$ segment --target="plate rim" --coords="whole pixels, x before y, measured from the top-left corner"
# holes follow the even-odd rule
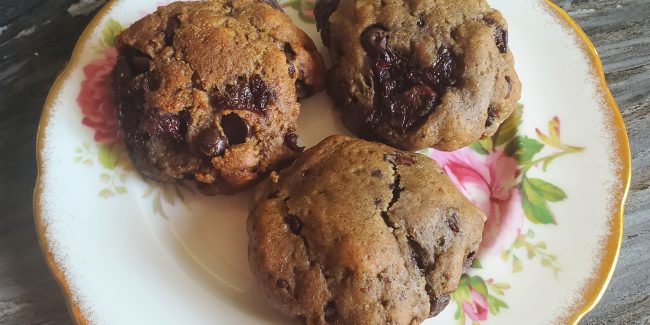
[[[577,44],[590,60],[592,72],[598,80],[598,90],[612,115],[609,123],[615,135],[612,143],[618,147],[618,156],[621,162],[617,177],[622,185],[613,202],[614,212],[609,222],[610,234],[605,243],[606,250],[601,259],[600,264],[593,268],[594,274],[583,287],[580,299],[576,299],[576,303],[570,307],[566,315],[557,319],[558,323],[577,324],[590,311],[596,306],[602,297],[612,277],[620,252],[622,242],[624,209],[631,182],[631,154],[626,127],[620,111],[607,85],[602,63],[595,47],[583,30],[564,10],[550,0],[538,0],[542,5],[546,5],[550,13],[556,17],[558,22],[577,36]],[[45,235],[46,229],[42,219],[43,208],[41,204],[43,191],[42,177],[45,169],[43,149],[44,141],[44,131],[50,120],[52,107],[63,83],[68,79],[82,52],[82,45],[86,43],[101,20],[120,0],[109,0],[95,15],[84,29],[74,46],[70,59],[51,87],[44,103],[38,125],[36,140],[36,151],[37,173],[33,198],[34,221],[39,244],[47,266],[64,293],[67,307],[74,322],[80,325],[90,324],[74,297],[72,290],[60,266],[51,250],[51,246]]]

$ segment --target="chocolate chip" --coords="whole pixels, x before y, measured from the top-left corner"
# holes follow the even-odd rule
[[[305,147],[297,145],[297,141],[298,137],[294,132],[290,131],[284,135],[284,143],[287,147],[296,152],[301,152],[303,151]]]
[[[283,51],[286,57],[286,61],[288,65],[288,72],[290,77],[293,78],[295,75],[295,67],[293,63],[296,57],[296,54],[288,43],[284,43],[283,47]]]
[[[160,75],[157,70],[152,70],[154,71],[150,71],[147,75],[147,81],[148,89],[151,91],[155,91],[161,88],[161,79]]]
[[[382,176],[382,172],[378,169],[373,169],[375,170],[371,171],[371,176],[376,177],[380,177]]]
[[[245,143],[247,138],[250,136],[251,132],[250,126],[245,121],[235,113],[231,113],[226,115],[221,118],[221,126],[226,137],[227,137],[229,145],[234,145],[238,144]]]
[[[441,247],[445,246],[446,241],[444,237],[442,237],[442,236],[438,238],[437,242],[437,246]]]
[[[217,128],[211,127],[202,131],[198,136],[198,143],[199,149],[206,157],[210,157],[221,156],[224,152],[228,146],[228,142],[227,138],[222,135]]]
[[[322,41],[325,46],[330,46],[330,27],[329,18],[331,15],[337,8],[339,4],[340,0],[321,0],[317,1],[313,11],[315,18],[316,22],[316,26],[321,35]]]
[[[283,53],[284,51],[286,58],[287,56],[287,60],[291,61],[295,60],[296,56],[296,54],[289,43],[284,43],[283,46]]]
[[[447,222],[447,223],[449,227],[454,233],[458,233],[460,230],[458,223],[458,217],[456,213],[452,213],[450,217],[448,217]]]
[[[425,23],[424,20],[420,19],[419,18],[416,22],[417,26],[422,27],[426,24]]]
[[[361,43],[365,51],[371,56],[376,56],[381,52],[386,50],[387,44],[388,35],[383,27],[376,25],[371,25],[364,30],[361,35],[360,38]]]
[[[488,108],[487,113],[487,118],[485,123],[485,127],[489,127],[493,124],[497,114],[497,109],[493,106],[491,104]]]
[[[374,28],[365,30],[365,47],[371,50],[369,54],[374,77],[375,99],[374,98],[376,108],[365,120],[365,133],[369,134],[371,138],[377,128],[385,126],[404,135],[409,129],[425,120],[434,110],[438,104],[442,95],[447,88],[455,84],[457,71],[456,58],[449,49],[443,47],[439,49],[435,63],[430,68],[423,68],[405,56],[394,51],[388,47],[384,47],[383,37],[381,29]]]
[[[512,85],[513,86],[512,80],[509,76],[505,76],[505,80],[506,80],[508,86],[507,89],[507,93],[505,97],[507,98],[509,95],[512,89]]]
[[[147,57],[143,55],[134,54],[134,55],[130,57],[131,66],[134,74],[139,75],[149,71],[150,65],[150,59]]]
[[[383,203],[383,200],[380,198],[375,198],[374,200],[374,204],[376,208],[380,208],[382,203]]]
[[[129,63],[126,57],[124,56],[119,56],[113,72],[114,80],[116,81],[122,79],[127,79],[132,77],[132,71]]]
[[[174,40],[175,34],[176,29],[180,26],[180,21],[178,18],[174,17],[175,18],[169,18],[166,25],[165,30],[165,44],[168,46],[172,46]]]
[[[493,31],[494,36],[496,45],[500,52],[501,53],[505,53],[507,52],[508,42],[508,33],[506,29],[505,29],[501,26],[497,26]]]
[[[296,216],[292,215],[288,215],[288,216],[284,218],[284,222],[286,223],[290,230],[293,234],[298,235],[301,233],[302,228],[302,224],[301,222]]]
[[[417,266],[421,273],[426,274],[425,271],[427,267],[427,263],[425,262],[426,254],[426,250],[422,247],[420,243],[416,241],[413,237],[407,235],[407,242],[410,249],[410,253],[413,263]]]
[[[490,25],[495,25],[497,22],[494,18],[490,17],[483,17],[483,19],[482,19],[486,24],[492,26]]]
[[[414,158],[401,153],[395,153],[394,163],[398,165],[410,166],[416,163],[416,161]]]
[[[295,86],[297,98],[299,100],[311,96],[312,93],[313,95],[313,90],[311,86],[307,85],[302,79],[297,79],[295,82]]]
[[[229,109],[248,110],[261,115],[265,115],[267,106],[275,100],[275,94],[266,84],[259,75],[254,75],[248,78],[239,78],[236,84],[227,86],[223,91],[216,90],[211,97],[211,103],[218,109]]]
[[[278,279],[276,282],[276,284],[279,288],[284,289],[288,288],[289,286],[289,284],[287,280],[283,279]]]
[[[195,71],[192,75],[191,79],[192,83],[192,87],[195,89],[201,90],[202,91],[206,91],[205,87],[204,87],[200,77],[198,73],[196,72]]]
[[[475,251],[472,251],[464,258],[462,267],[463,273],[467,271],[471,266],[476,253]]]
[[[437,315],[449,304],[450,300],[450,294],[445,294],[443,295],[433,297],[435,298],[430,299],[430,315],[428,316],[432,317]]]
[[[144,117],[143,128],[148,134],[171,139],[177,142],[181,142],[184,138],[185,131],[187,126],[178,114],[174,113],[163,112],[159,110],[152,110]]]
[[[337,321],[338,317],[336,308],[336,304],[334,300],[330,300],[326,305],[324,309],[324,320],[329,323],[333,323]]]

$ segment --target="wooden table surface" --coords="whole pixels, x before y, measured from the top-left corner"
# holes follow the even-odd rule
[[[32,205],[32,193],[36,174],[35,155],[35,138],[37,125],[45,97],[56,76],[64,67],[81,32],[104,1],[88,0],[0,0],[0,303],[0,324],[72,324],[62,293],[44,263],[34,229]],[[599,305],[580,324],[650,324],[650,0],[556,0],[582,27],[596,46],[603,62],[609,86],[619,106],[628,130],[633,160],[633,172],[631,189],[626,206],[622,250],[614,276]]]

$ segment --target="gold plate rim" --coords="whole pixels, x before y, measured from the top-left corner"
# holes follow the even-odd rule
[[[618,148],[618,156],[621,160],[621,167],[618,172],[618,178],[622,185],[622,191],[616,195],[614,202],[619,202],[615,207],[614,215],[610,221],[610,234],[605,243],[606,250],[599,265],[595,268],[594,275],[583,289],[582,299],[576,300],[576,304],[569,308],[566,316],[560,318],[556,322],[562,324],[577,324],[581,318],[594,308],[604,293],[613,273],[619,255],[622,240],[624,207],[631,181],[631,154],[625,125],[617,105],[607,85],[601,61],[594,46],[579,25],[561,8],[549,0],[542,0],[556,17],[567,27],[571,29],[581,41],[581,47],[590,59],[592,68],[599,81],[599,87],[604,100],[612,114],[611,126],[615,133],[615,144]],[[114,7],[118,0],[110,0],[92,19],[82,33],[73,50],[70,61],[54,82],[45,101],[38,127],[36,144],[37,176],[33,199],[34,220],[39,242],[48,267],[65,294],[67,306],[73,319],[78,325],[90,324],[74,297],[73,292],[55,258],[45,235],[46,229],[42,221],[42,178],[44,167],[42,151],[44,142],[44,130],[50,119],[50,112],[57,94],[64,81],[68,79],[81,53],[82,46],[88,39],[104,16]]]

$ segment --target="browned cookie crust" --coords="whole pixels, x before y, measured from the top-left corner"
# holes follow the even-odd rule
[[[432,147],[443,150],[453,150],[494,134],[498,127],[511,113],[520,95],[521,85],[513,65],[513,56],[507,45],[507,23],[499,12],[490,8],[484,0],[459,1],[455,0],[321,0],[316,4],[315,17],[324,43],[328,48],[334,65],[329,71],[328,90],[342,109],[344,123],[354,132],[363,137],[385,142],[403,149],[417,149]]]
[[[252,271],[272,305],[289,315],[301,318],[308,324],[416,324],[440,312],[448,303],[450,293],[456,289],[460,276],[470,264],[479,246],[485,215],[458,192],[433,160],[418,154],[400,151],[384,145],[341,136],[332,136],[305,152],[288,168],[263,183],[256,194],[248,221],[249,259]]]
[[[116,38],[119,59],[113,73],[120,130],[136,168],[147,177],[160,182],[172,182],[185,178],[194,179],[205,194],[232,193],[248,186],[283,162],[290,162],[302,150],[297,145],[295,131],[299,108],[298,99],[324,87],[324,70],[322,60],[311,39],[292,23],[275,1],[235,0],[216,0],[196,2],[179,2],[163,7],[135,23]]]

